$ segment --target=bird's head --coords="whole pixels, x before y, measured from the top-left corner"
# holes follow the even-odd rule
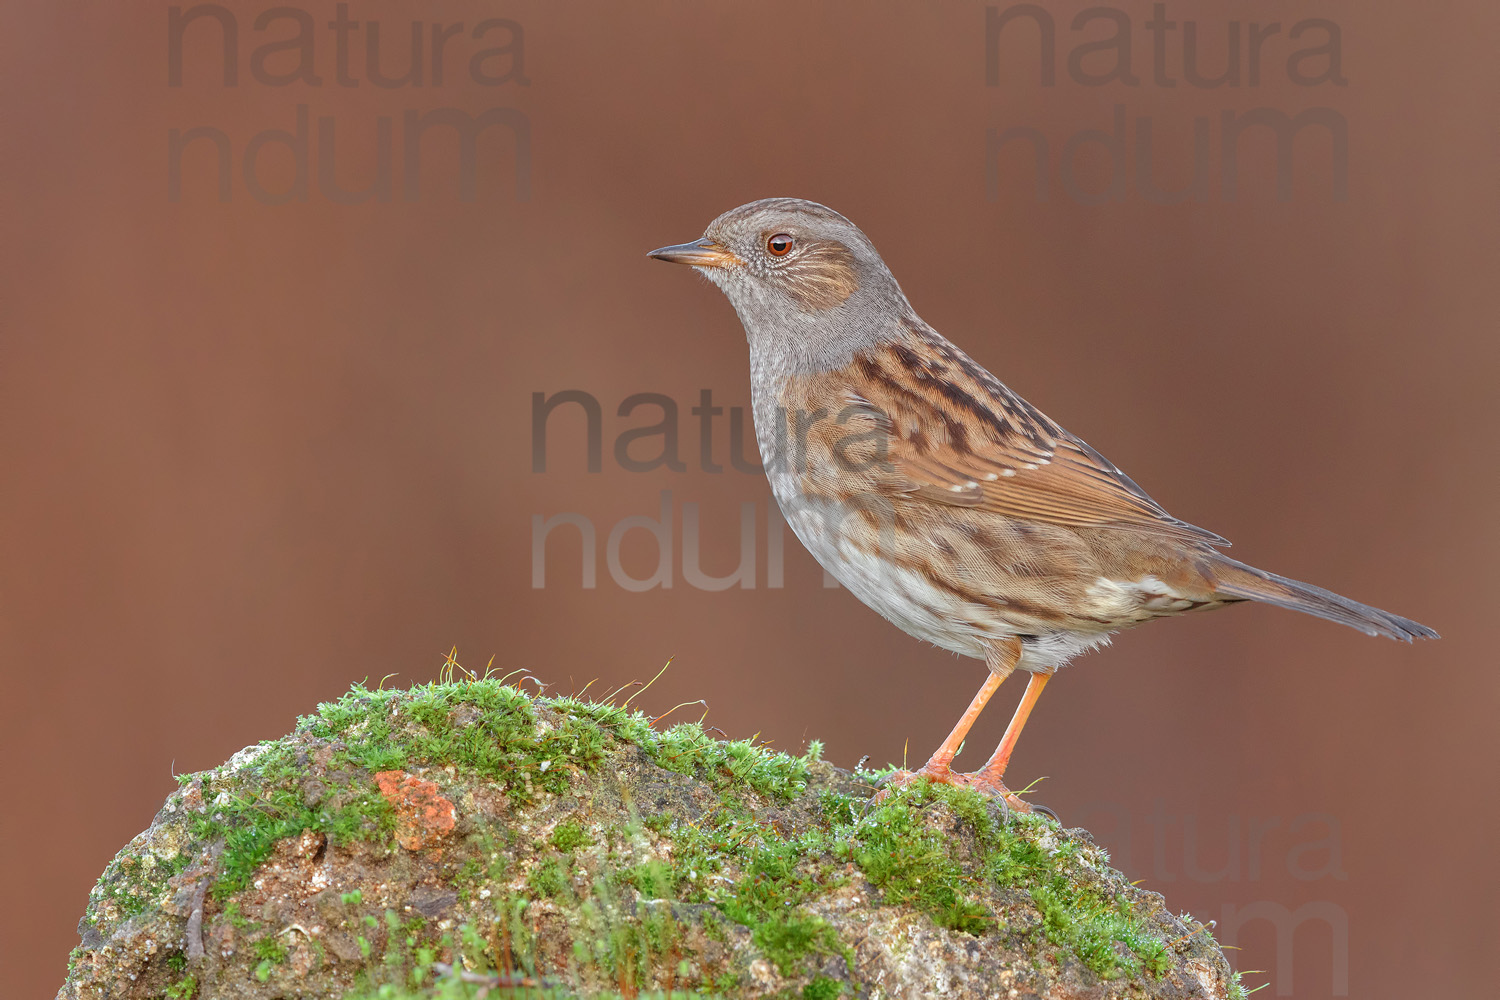
[[[721,289],[737,311],[754,349],[767,351],[801,368],[823,368],[847,361],[848,353],[886,338],[893,321],[912,312],[902,292],[870,240],[848,219],[823,205],[802,199],[772,198],[748,203],[721,215],[710,224],[700,240],[650,251],[652,258],[692,266]]]

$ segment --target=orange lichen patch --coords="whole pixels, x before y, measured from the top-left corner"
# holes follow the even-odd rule
[[[455,829],[456,811],[453,802],[441,795],[437,784],[399,770],[378,772],[375,779],[381,793],[394,808],[397,814],[397,841],[402,847],[416,851]]]

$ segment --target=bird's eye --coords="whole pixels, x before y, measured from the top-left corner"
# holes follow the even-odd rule
[[[791,235],[783,233],[778,233],[768,238],[766,245],[767,250],[771,255],[781,257],[789,253],[795,241]]]

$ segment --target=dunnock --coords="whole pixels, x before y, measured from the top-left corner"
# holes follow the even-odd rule
[[[650,257],[692,266],[726,293],[746,330],[750,347],[754,422],[769,482],[788,523],[820,564],[865,603],[911,635],[988,663],[989,676],[950,735],[921,770],[897,775],[974,785],[1027,809],[1001,782],[1015,742],[1047,680],[1073,656],[1107,642],[1113,632],[1151,619],[1255,599],[1392,638],[1437,637],[1426,626],[1316,587],[1256,569],[1221,554],[1222,537],[1174,518],[1113,464],[1018,396],[917,316],[868,237],[841,215],[814,202],[775,197],[725,212],[696,242],[657,249]],[[996,752],[978,772],[960,776],[949,768],[967,732],[999,684],[1017,668],[1030,673],[1029,685]]]

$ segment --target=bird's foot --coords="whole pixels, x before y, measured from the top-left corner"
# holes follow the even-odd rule
[[[880,781],[881,788],[872,799],[872,803],[877,804],[885,800],[896,790],[923,779],[936,783],[960,785],[967,784],[965,780],[968,776],[954,772],[947,764],[931,761],[915,771],[903,769],[895,770]]]
[[[877,804],[884,800],[895,790],[923,778],[931,782],[973,788],[989,795],[1001,798],[1009,808],[1018,812],[1029,813],[1034,808],[1008,789],[1001,781],[982,772],[963,773],[955,772],[947,765],[930,761],[916,771],[904,770],[894,771],[881,782],[883,786],[871,801]]]
[[[981,771],[960,776],[967,779],[967,785],[987,794],[1001,799],[1009,809],[1022,813],[1031,813],[1034,807],[1009,789],[998,779],[988,775]]]

